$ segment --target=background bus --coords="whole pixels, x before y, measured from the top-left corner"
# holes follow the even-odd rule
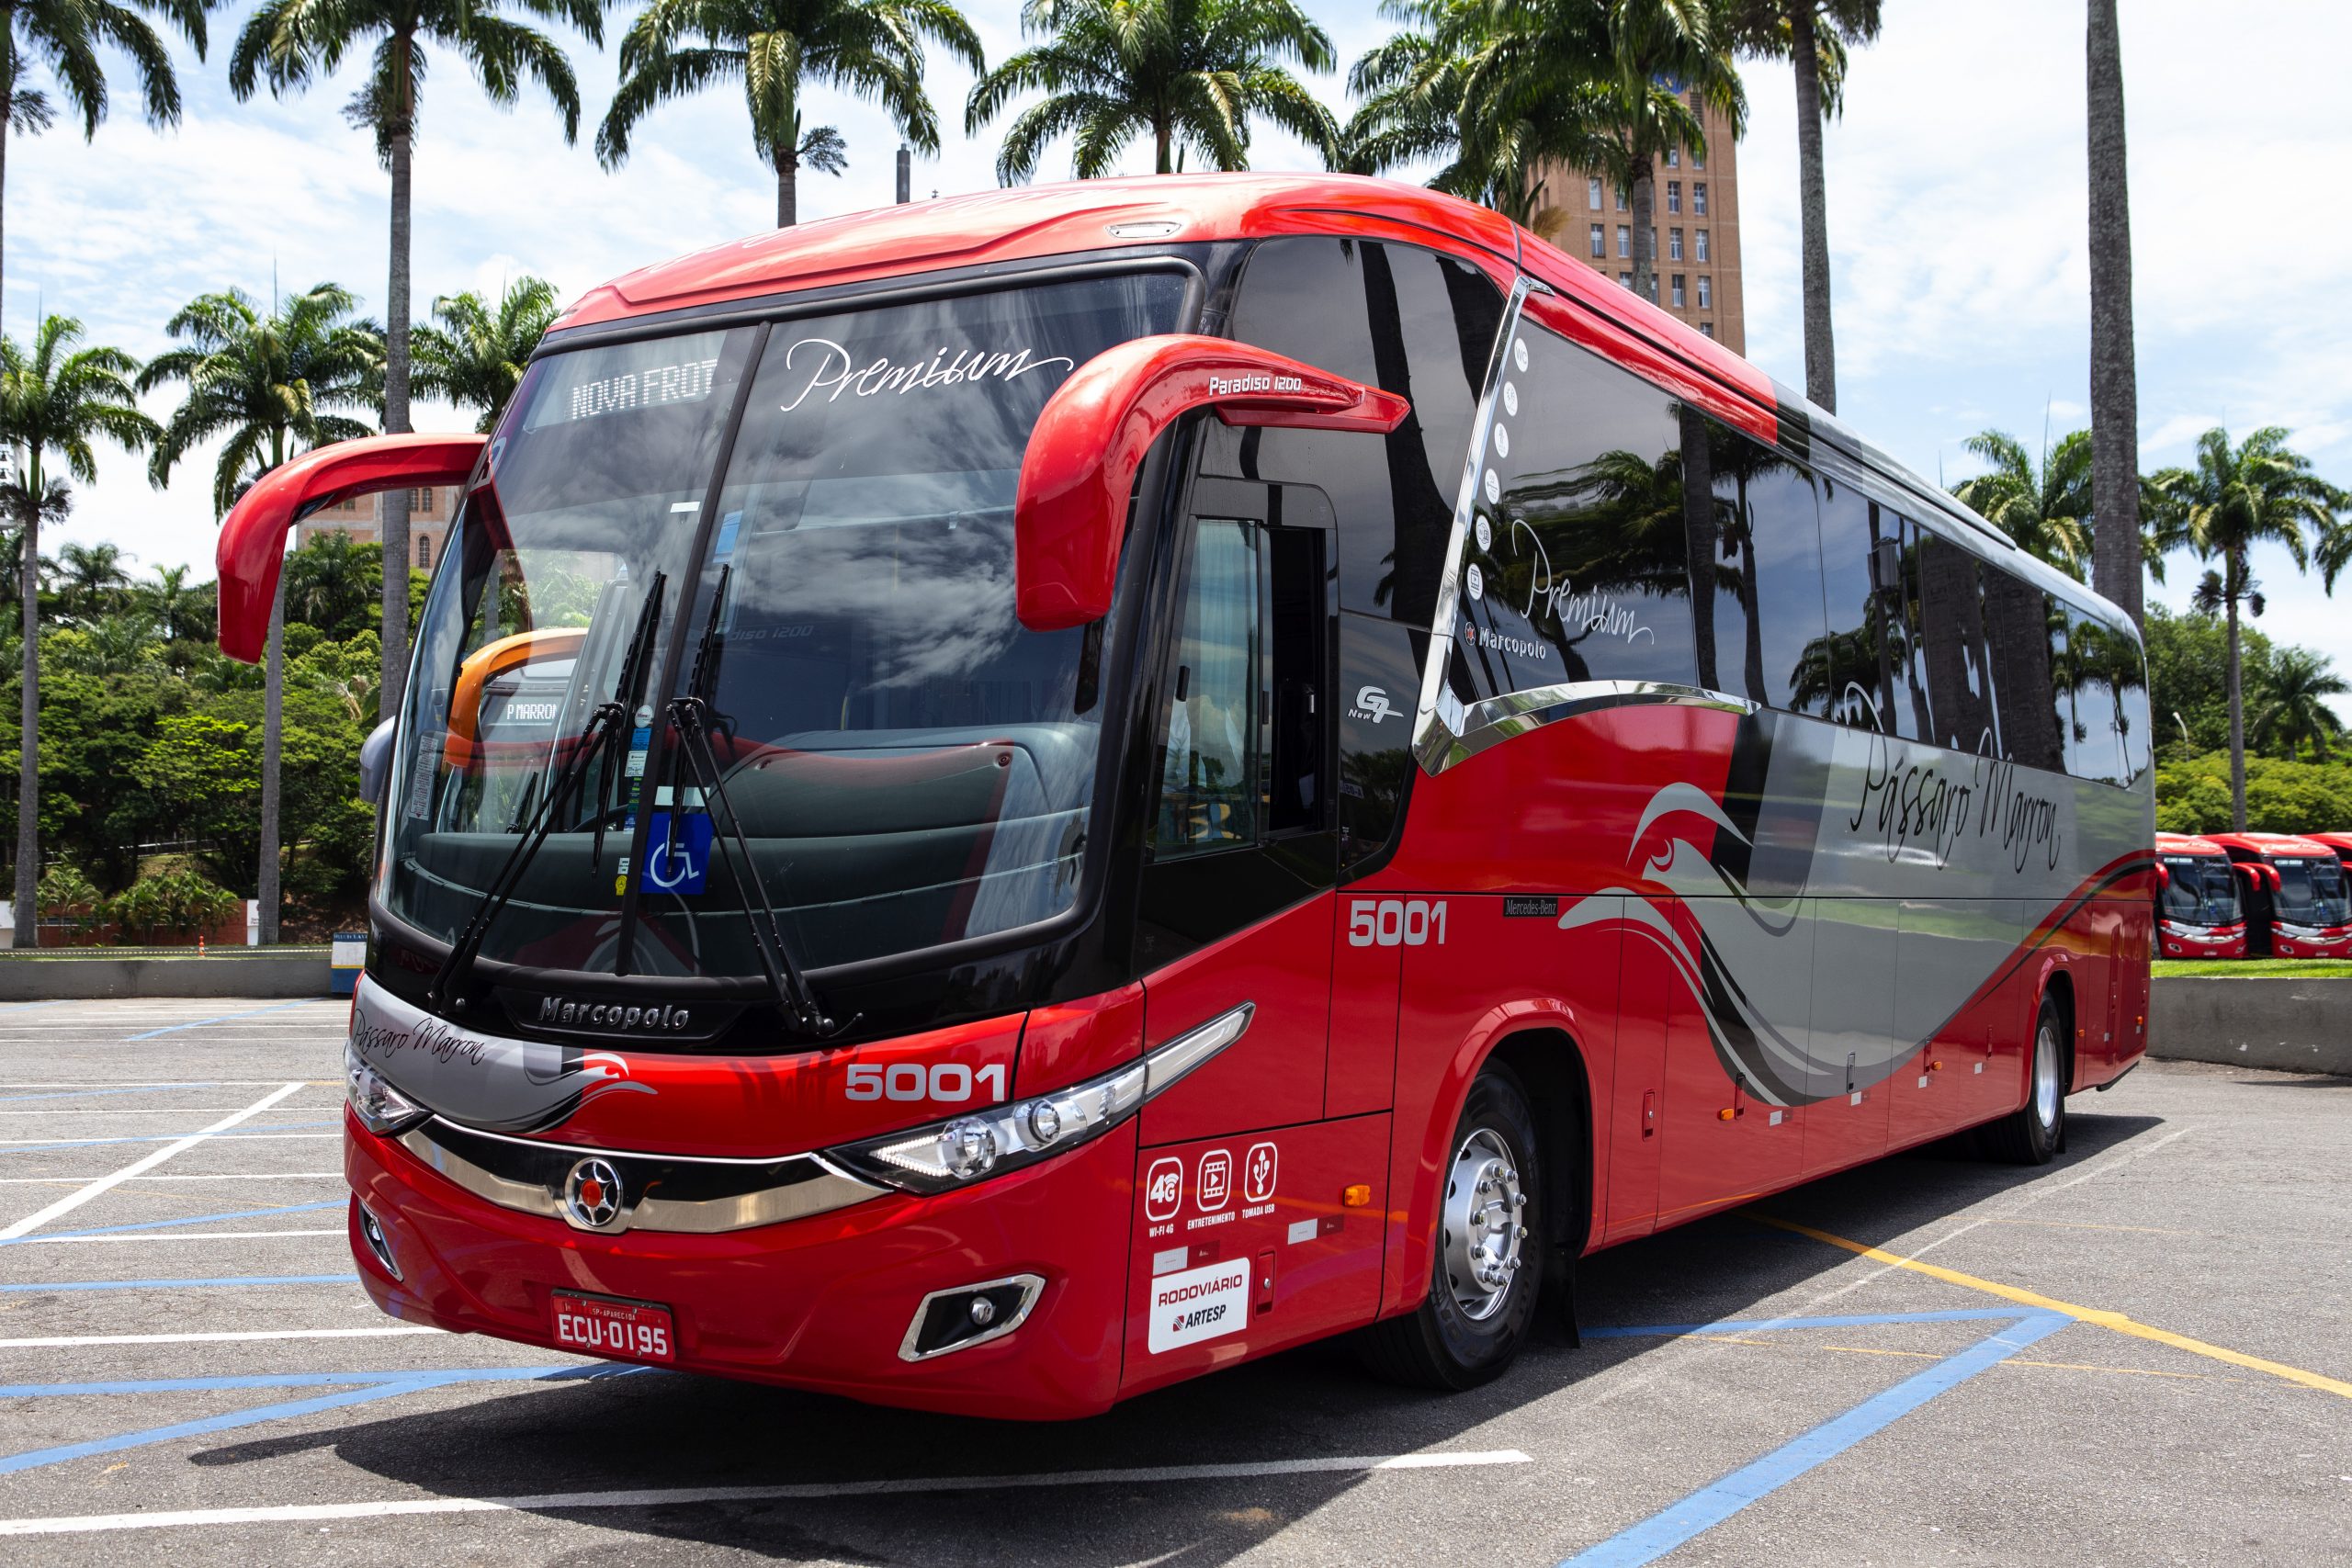
[[[2242,958],[2247,954],[2247,930],[2245,906],[2239,896],[2240,878],[2222,846],[2210,838],[2158,832],[2154,842],[2161,875],[2159,881],[2159,942],[2161,953],[2167,958]]]
[[[418,627],[415,675],[381,779],[383,852],[350,1058],[354,1250],[368,1292],[403,1320],[975,1415],[1065,1416],[1310,1338],[1355,1329],[1384,1372],[1454,1389],[1498,1374],[1589,1251],[1973,1126],[2009,1157],[2046,1161],[2063,1142],[2065,1095],[2113,1081],[2143,1050],[2154,889],[2147,695],[2138,642],[2121,615],[1736,357],[1489,212],[1419,188],[1338,177],[1222,176],[1026,187],[805,226],[640,271],[576,304],[549,336],[487,450],[393,436],[304,459],[262,481],[223,532],[223,646],[257,649],[284,521],[324,494],[434,475],[469,488]]]
[[[2249,953],[2259,956],[2341,958],[2352,955],[2352,894],[2348,894],[2343,867],[2333,849],[2314,840],[2294,835],[2252,832],[2209,835],[2245,871],[2244,883]]]

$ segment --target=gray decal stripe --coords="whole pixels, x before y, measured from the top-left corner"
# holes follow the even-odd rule
[[[1928,1036],[1928,1041],[1942,1033],[1960,1014],[2007,982],[2040,952],[2058,931],[2099,893],[2155,864],[2153,856],[2139,857],[2119,863],[2064,907],[2064,912],[2046,922],[2037,936],[2017,953],[2010,962],[1957,1008]]]

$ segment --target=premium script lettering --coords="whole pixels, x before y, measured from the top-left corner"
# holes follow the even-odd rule
[[[1555,576],[1546,547],[1535,531],[1524,519],[1513,518],[1511,525],[1512,554],[1517,557],[1522,533],[1534,554],[1522,615],[1533,625],[1547,617],[1556,620],[1562,632],[1577,641],[1591,636],[1619,637],[1629,643],[1655,637],[1653,628],[1641,624],[1634,613],[1604,590],[1575,591],[1572,580]]]
[[[469,1066],[481,1066],[493,1047],[493,1042],[466,1033],[439,1020],[428,1018],[413,1030],[386,1026],[368,1017],[363,1009],[353,1018],[351,1040],[354,1049],[364,1058],[378,1062],[389,1061],[404,1051],[421,1053],[445,1064],[455,1062]]]
[[[789,413],[820,392],[829,404],[846,393],[865,399],[888,393],[905,395],[921,390],[990,380],[1009,382],[1046,367],[1074,368],[1074,360],[1064,356],[1034,357],[1030,350],[959,349],[939,348],[929,361],[895,362],[884,355],[860,366],[849,349],[828,339],[811,338],[796,341],[785,353],[783,364],[786,370],[805,373],[808,378],[781,410]]]

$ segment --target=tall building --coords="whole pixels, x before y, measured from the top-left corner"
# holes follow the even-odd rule
[[[457,487],[436,486],[411,490],[410,563],[418,570],[430,570],[438,562],[457,494]],[[323,533],[344,533],[357,542],[378,542],[380,538],[382,495],[374,494],[347,499],[330,505],[304,519],[297,527],[297,547]]]
[[[1653,225],[1655,232],[1654,301],[1692,327],[1723,342],[1736,353],[1745,354],[1744,298],[1741,273],[1736,139],[1726,118],[1702,103],[1695,92],[1690,96],[1705,133],[1706,152],[1673,150],[1656,162]],[[1589,170],[1546,164],[1536,226],[1555,245],[1631,288],[1634,248],[1630,194]]]

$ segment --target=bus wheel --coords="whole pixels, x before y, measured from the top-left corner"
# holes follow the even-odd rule
[[[1984,1143],[1994,1157],[2027,1165],[2047,1164],[2063,1145],[2065,1112],[2065,1057],[2064,1017],[2055,1000],[2044,996],[2036,1024],[2029,1091],[2025,1104],[2016,1112],[1985,1129]]]
[[[1363,1337],[1363,1357],[1376,1375],[1403,1384],[1450,1392],[1466,1390],[1499,1375],[1518,1354],[1533,1321],[1544,1258],[1540,1144],[1525,1095],[1515,1076],[1500,1065],[1490,1065],[1474,1083],[1453,1137],[1437,1217],[1436,1256],[1428,1296],[1415,1312],[1374,1325]]]

